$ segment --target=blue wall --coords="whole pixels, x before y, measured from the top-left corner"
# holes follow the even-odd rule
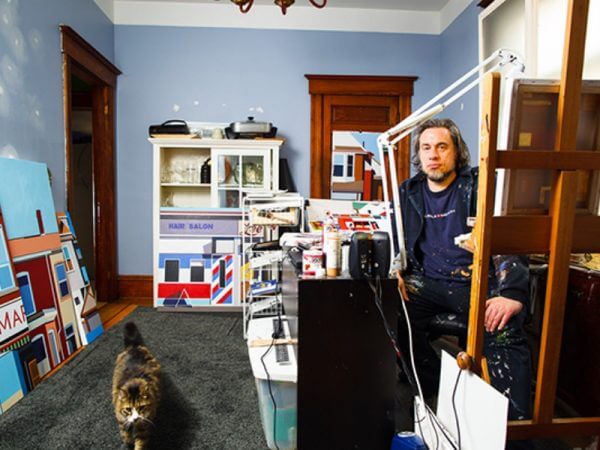
[[[478,14],[481,9],[476,6],[476,2],[472,2],[452,24],[448,26],[441,35],[440,81],[442,90],[478,64]],[[476,87],[449,107],[440,116],[451,118],[459,127],[470,150],[471,156],[471,165],[478,166],[479,143],[478,139],[479,123],[478,87]]]
[[[440,89],[440,36],[399,34],[201,28],[133,26],[115,26],[115,61],[121,72],[118,88],[118,202],[119,270],[121,274],[152,273],[151,183],[152,149],[147,140],[148,125],[174,118],[196,121],[229,123],[254,115],[257,120],[272,121],[286,141],[281,156],[287,156],[298,190],[308,196],[310,177],[310,99],[306,74],[417,75],[413,105],[420,105]],[[250,108],[262,108],[264,113],[251,113]],[[181,108],[176,112],[172,109],[175,104]]]
[[[20,158],[46,163],[51,171],[53,179],[53,194],[57,209],[65,209],[65,149],[62,77],[62,62],[60,44],[59,24],[69,25],[89,42],[108,59],[114,60],[114,36],[112,23],[92,0],[0,0],[0,17],[2,21],[0,27],[0,156],[16,156]]]

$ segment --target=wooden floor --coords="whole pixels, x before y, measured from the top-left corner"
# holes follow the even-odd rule
[[[128,298],[126,299],[121,299],[115,302],[98,302],[97,306],[101,317],[105,331],[123,320],[133,311],[139,306],[152,306],[153,302],[151,298]]]

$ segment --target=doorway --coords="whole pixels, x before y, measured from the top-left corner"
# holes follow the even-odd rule
[[[95,218],[94,207],[92,135],[93,131],[92,87],[80,78],[76,76],[77,68],[72,68],[71,79],[71,149],[68,166],[72,175],[73,185],[68,209],[75,229],[79,246],[82,252],[82,261],[86,268],[90,282],[95,289],[95,264],[94,231]]]
[[[379,162],[377,152],[363,142],[372,140],[373,133],[380,133],[388,129],[410,114],[414,82],[418,77],[398,76],[308,75],[304,75],[309,81],[309,92],[311,96],[311,168],[310,197],[315,198],[331,198],[333,192],[337,192],[336,198],[352,198],[364,200],[380,200],[384,197],[381,185],[381,174],[377,173],[378,167],[387,167],[386,161]],[[410,170],[409,160],[410,154],[408,138],[398,144],[395,155],[399,181],[408,178]],[[345,174],[344,179],[338,179],[339,172]]]
[[[60,25],[63,60],[63,90],[65,117],[66,155],[66,190],[67,204],[82,251],[88,274],[97,294],[97,300],[104,302],[119,299],[117,276],[116,242],[115,155],[115,94],[117,77],[121,72],[69,26]]]

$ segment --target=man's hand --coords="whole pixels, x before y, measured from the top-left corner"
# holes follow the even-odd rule
[[[486,301],[486,305],[484,325],[487,332],[501,331],[511,318],[523,309],[523,305],[521,302],[504,297],[499,296],[491,298]]]
[[[408,301],[409,299],[406,289],[406,287],[403,279],[399,272],[396,272],[396,276],[398,280],[398,289],[399,289],[404,300]]]

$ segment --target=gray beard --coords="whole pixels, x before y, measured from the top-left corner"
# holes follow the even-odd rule
[[[442,182],[446,180],[451,176],[454,171],[455,170],[450,170],[452,171],[444,172],[435,172],[427,174],[426,174],[428,179],[434,182]]]

